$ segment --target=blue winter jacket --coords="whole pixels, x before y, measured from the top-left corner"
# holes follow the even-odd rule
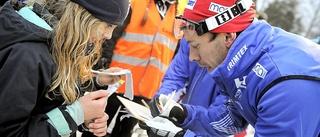
[[[320,106],[320,46],[313,42],[307,39],[297,35],[289,33],[279,28],[270,26],[267,22],[255,19],[250,26],[243,31],[237,38],[232,45],[226,58],[222,64],[210,73],[219,86],[223,88],[222,93],[228,95],[232,99],[233,104],[250,124],[254,126],[255,130],[255,136],[264,137],[262,136],[271,137],[296,137],[300,136],[307,137],[315,137],[320,135]],[[203,121],[208,118],[202,117]]]
[[[207,71],[206,67],[201,67],[195,62],[190,62],[188,57],[189,55],[189,45],[185,39],[180,39],[180,48],[178,52],[172,61],[162,81],[161,86],[155,96],[159,96],[161,94],[168,94],[172,93],[172,91],[180,89],[184,87],[187,82],[187,86],[186,93],[182,99],[182,103],[188,108],[204,110],[210,106],[211,106],[215,114],[211,118],[213,119],[202,121],[205,126],[197,126],[191,123],[187,125],[193,128],[187,128],[191,130],[195,133],[188,131],[185,135],[186,137],[191,136],[195,136],[194,133],[198,136],[225,136],[238,133],[245,129],[246,122],[239,120],[239,125],[243,126],[234,127],[234,120],[230,120],[225,126],[229,127],[224,129],[219,127],[216,129],[209,124],[220,120],[224,122],[223,118],[231,115],[230,110],[234,111],[236,112],[235,108],[227,108],[224,103],[228,101],[228,97],[219,94],[218,90],[221,90],[216,85],[212,78]],[[188,114],[191,119],[198,119],[198,113],[193,115],[191,110]],[[229,128],[230,124],[233,128]]]

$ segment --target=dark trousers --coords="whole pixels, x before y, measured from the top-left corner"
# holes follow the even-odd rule
[[[121,109],[116,118],[116,121],[111,134],[109,134],[105,137],[131,137],[131,134],[132,136],[134,126],[138,123],[138,120],[132,117],[129,117],[127,114],[129,113],[121,112],[125,110],[125,108],[116,96],[118,95],[123,97],[123,94],[119,94],[115,93],[108,98],[108,103],[106,108],[105,111],[109,116],[108,123],[108,127],[109,125],[116,114],[118,110],[119,106],[121,106]],[[148,103],[150,100],[143,97],[137,96],[135,96],[133,100],[133,101],[142,105],[144,104],[140,101],[143,99]],[[86,131],[82,133],[82,137],[97,137],[88,131]]]

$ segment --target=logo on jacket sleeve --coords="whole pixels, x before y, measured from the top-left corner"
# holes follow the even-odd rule
[[[257,76],[262,78],[263,79],[266,75],[268,71],[260,64],[258,63],[257,62],[255,66],[252,70],[256,73]]]
[[[240,102],[242,98],[243,91],[241,91],[246,89],[246,81],[245,81],[247,76],[243,76],[242,78],[238,78],[234,79],[235,84],[237,89],[235,90],[237,90],[234,96],[234,101],[243,111],[243,108]]]
[[[234,97],[239,100],[243,99],[242,98],[242,89],[246,89],[246,84],[245,80],[247,76],[243,76],[243,78],[239,79],[241,78],[238,78],[234,79],[235,84],[237,89],[236,93]]]

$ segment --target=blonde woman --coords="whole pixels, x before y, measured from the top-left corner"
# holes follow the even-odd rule
[[[57,0],[53,1],[32,2],[28,1],[23,3],[19,2],[6,2],[0,10],[0,77],[0,135],[8,137],[13,136],[29,136],[34,137],[39,136],[43,137],[48,136],[75,136],[75,133],[80,125],[97,136],[105,136],[107,127],[106,126],[108,115],[103,111],[107,103],[108,91],[101,90],[84,95],[82,88],[93,89],[83,85],[92,85],[96,82],[95,75],[90,72],[100,55],[101,44],[106,39],[110,39],[114,28],[118,25],[122,24],[128,13],[129,0]],[[121,77],[115,77],[99,76],[99,83],[106,85],[116,82]],[[120,68],[113,68],[105,71],[118,71]]]

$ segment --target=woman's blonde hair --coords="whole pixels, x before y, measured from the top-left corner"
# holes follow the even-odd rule
[[[89,42],[91,31],[98,27],[101,21],[93,16],[86,10],[82,7],[68,0],[59,0],[52,3],[46,3],[46,7],[59,20],[57,24],[53,27],[52,47],[51,51],[53,60],[56,65],[56,70],[52,78],[52,82],[49,90],[46,95],[49,99],[49,93],[51,92],[55,95],[62,95],[66,102],[67,103],[72,103],[79,97],[80,93],[80,85],[89,80],[92,84],[92,76],[90,71],[93,66],[98,60],[100,53],[102,42],[100,41],[93,43],[93,49],[87,56]]]

